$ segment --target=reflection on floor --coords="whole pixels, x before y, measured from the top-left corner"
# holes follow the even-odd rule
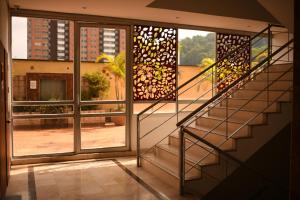
[[[73,152],[74,144],[74,137],[73,128],[62,128],[58,129],[52,129],[18,130],[14,130],[13,136],[13,140],[14,156],[16,156],[56,153]],[[95,148],[116,147],[125,146],[125,126],[112,126],[104,127],[98,126],[100,127],[86,127],[82,128],[81,132],[82,148],[85,149]]]
[[[192,197],[182,197],[178,195],[178,191],[174,188],[165,184],[150,174],[146,172],[141,168],[137,168],[135,158],[130,157],[124,158],[101,160],[94,160],[60,163],[23,166],[14,166],[11,172],[11,177],[7,192],[7,200],[17,199],[28,200],[152,200],[156,199],[167,200],[185,200],[196,199]]]

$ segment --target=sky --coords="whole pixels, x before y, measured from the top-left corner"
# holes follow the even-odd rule
[[[12,57],[14,58],[23,59],[27,59],[27,18],[21,17],[12,17]]]
[[[211,32],[204,31],[194,30],[183,29],[179,29],[178,33],[178,37],[179,41],[187,37],[192,38],[194,36],[198,35],[205,36]]]
[[[27,59],[27,18],[23,17],[12,17],[12,54],[13,58],[18,59]],[[192,37],[197,35],[206,36],[209,32],[196,30],[180,29],[179,30],[178,35],[179,41],[187,37],[192,38]]]

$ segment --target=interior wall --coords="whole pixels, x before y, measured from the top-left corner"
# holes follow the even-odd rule
[[[267,10],[284,26],[289,29],[290,32],[294,32],[294,0],[258,0],[259,3]]]
[[[5,193],[8,182],[10,171],[10,160],[11,156],[10,145],[11,140],[10,139],[10,130],[11,130],[9,121],[10,117],[10,105],[6,102],[10,102],[10,98],[6,99],[10,96],[7,91],[9,91],[10,75],[9,77],[10,72],[11,60],[11,50],[10,46],[11,42],[10,35],[10,13],[7,1],[5,0],[0,0],[0,45],[1,49],[0,54],[1,63],[2,63],[0,83],[1,83],[0,98],[0,110],[1,114],[0,121],[0,150],[1,154],[0,165],[0,175],[1,173],[0,182],[0,189],[1,187],[0,195],[0,199],[4,198]]]

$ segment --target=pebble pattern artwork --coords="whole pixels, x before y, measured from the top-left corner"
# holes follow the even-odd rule
[[[177,31],[173,28],[167,28],[137,25],[134,26],[133,51],[133,97],[134,101],[156,100],[161,98],[176,88],[176,73],[177,71],[176,67],[177,57],[176,47],[177,43],[176,38]],[[175,93],[164,98],[167,100],[175,100]]]
[[[216,79],[220,84],[218,86],[218,91],[220,91],[228,85],[237,79],[250,69],[250,41],[248,45],[237,53],[225,59],[217,65],[216,75]],[[217,33],[216,40],[217,60],[219,60],[232,50],[250,40],[250,37],[246,35],[239,35],[231,34]],[[226,79],[224,82],[220,83],[224,79]],[[232,76],[228,78],[229,74]]]

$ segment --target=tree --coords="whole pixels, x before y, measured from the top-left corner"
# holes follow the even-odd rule
[[[118,100],[123,99],[123,95],[121,90],[120,92],[120,88],[124,88],[124,81],[126,73],[126,65],[125,54],[126,53],[122,52],[115,56],[106,55],[108,54],[103,53],[96,58],[96,62],[104,61],[106,66],[105,68],[113,74],[115,79],[115,89],[116,99]]]
[[[186,38],[182,39],[179,43],[180,44],[179,48],[180,54],[179,53],[180,59],[180,64],[183,65],[195,65],[195,66],[201,62],[203,58],[214,58],[215,56],[215,33],[210,33],[205,36],[198,35],[191,38]]]

